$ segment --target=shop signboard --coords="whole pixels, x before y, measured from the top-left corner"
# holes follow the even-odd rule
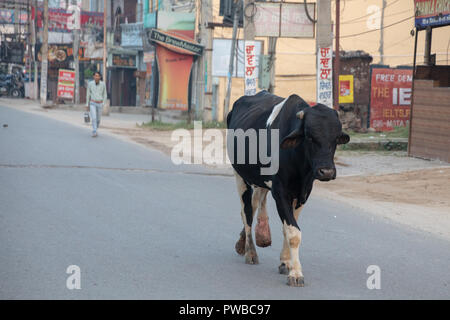
[[[59,69],[58,81],[57,90],[57,96],[60,98],[68,99],[72,99],[74,98],[75,80],[75,73],[73,70]]]
[[[389,131],[395,129],[395,127],[404,127],[409,125],[412,90],[412,80],[413,76],[412,69],[372,68],[370,106],[370,126],[377,131]]]

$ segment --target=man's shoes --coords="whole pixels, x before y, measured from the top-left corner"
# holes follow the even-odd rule
[[[92,137],[97,137],[97,132],[95,131],[92,132]]]

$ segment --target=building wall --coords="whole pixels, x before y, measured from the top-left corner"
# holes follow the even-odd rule
[[[315,39],[280,38],[277,43],[276,66],[276,82],[275,93],[282,96],[286,96],[295,92],[308,101],[315,101],[316,97],[315,74],[316,70],[315,51]],[[382,0],[359,0],[357,1],[341,1],[341,7],[340,50],[350,51],[355,50],[362,50],[373,56],[373,63],[380,63],[380,55],[379,51],[380,41],[379,21],[376,12],[382,8]],[[388,0],[384,13],[384,26],[393,25],[384,29],[384,52],[383,63],[391,66],[406,65],[413,65],[414,37],[409,34],[414,27],[414,8],[412,0]],[[437,53],[437,64],[447,64],[447,54],[450,37],[448,27],[433,29],[432,53]],[[242,79],[233,79],[232,96],[231,102],[243,94]],[[417,63],[423,63],[425,32],[420,32],[418,39],[418,54]],[[215,28],[214,36],[220,38],[231,38],[232,28]],[[219,15],[220,0],[213,0],[213,16],[214,22],[223,22]],[[218,107],[222,106],[225,93],[221,84],[219,94]],[[335,21],[335,2],[332,0],[332,20]],[[264,50],[267,54],[267,38],[256,38],[265,41]],[[239,32],[239,38],[244,37],[242,28]],[[300,2],[289,0],[285,2]]]

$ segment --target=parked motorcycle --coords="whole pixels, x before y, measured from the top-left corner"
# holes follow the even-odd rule
[[[6,95],[10,96],[14,98],[20,98],[25,96],[25,92],[24,85],[23,81],[20,75],[14,73],[12,74],[0,74],[0,95],[2,96]]]

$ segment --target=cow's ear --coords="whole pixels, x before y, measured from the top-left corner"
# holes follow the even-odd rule
[[[301,141],[303,137],[303,135],[300,129],[300,128],[293,130],[288,136],[287,136],[283,139],[280,145],[281,148],[284,149],[293,148],[297,146]]]
[[[342,132],[340,136],[337,139],[337,144],[347,144],[350,140],[350,139],[349,135],[343,132]]]

